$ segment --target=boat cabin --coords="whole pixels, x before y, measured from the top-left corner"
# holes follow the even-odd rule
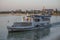
[[[41,26],[49,24],[50,20],[50,16],[46,16],[40,15],[42,16],[38,15],[31,15],[33,16],[28,16],[26,17],[31,19],[30,20],[30,21],[19,22],[15,22],[12,26],[13,27],[20,27],[18,26],[22,27],[26,27],[30,26],[33,27],[37,25],[40,25]],[[30,19],[28,19],[28,20],[29,20]]]
[[[37,26],[35,25],[41,25],[39,26],[44,25],[48,25],[50,22],[50,18],[51,16],[39,15],[32,15],[28,17],[31,17],[33,21],[32,20],[33,24],[33,25]]]
[[[34,15],[30,17],[34,19],[33,20],[36,22],[38,22],[41,21],[39,22],[44,21],[50,21],[50,17],[52,16],[46,16],[40,15],[42,16],[38,15]]]

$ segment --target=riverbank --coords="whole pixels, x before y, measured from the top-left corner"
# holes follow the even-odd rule
[[[22,14],[16,13],[17,14],[11,13],[13,14],[0,14],[0,16],[19,16],[30,15],[35,15],[33,13],[31,14],[24,14],[20,13]],[[35,14],[38,15],[42,15],[40,14]]]
[[[7,14],[0,14],[0,16],[19,16],[28,15],[26,14],[19,13],[21,14],[18,13],[14,14],[15,13],[11,13]],[[52,16],[60,16],[60,13],[53,13]],[[27,14],[30,15],[35,15],[33,13],[31,14]],[[38,14],[36,15],[42,15],[40,14],[42,13]]]

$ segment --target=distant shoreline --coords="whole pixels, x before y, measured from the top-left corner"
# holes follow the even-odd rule
[[[19,14],[20,13],[14,14],[15,13],[11,14],[0,14],[0,16],[17,16],[28,15],[26,14],[21,14],[23,13]],[[52,14],[52,16],[60,16],[60,13],[58,13],[54,14],[56,13]],[[34,15],[32,14],[27,14],[30,15]],[[39,13],[38,15],[40,15]]]

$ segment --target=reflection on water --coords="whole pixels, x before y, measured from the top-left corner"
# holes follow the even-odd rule
[[[45,29],[43,30],[39,30],[31,31],[19,32],[14,32],[8,33],[7,39],[10,40],[40,40],[40,38],[44,38],[43,37],[48,35],[50,31],[49,29]]]

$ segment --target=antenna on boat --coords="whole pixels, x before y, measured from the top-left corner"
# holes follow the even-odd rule
[[[45,12],[45,6],[43,6],[42,13],[43,16]]]
[[[43,12],[44,12],[46,8],[45,7],[44,5],[43,7]]]

